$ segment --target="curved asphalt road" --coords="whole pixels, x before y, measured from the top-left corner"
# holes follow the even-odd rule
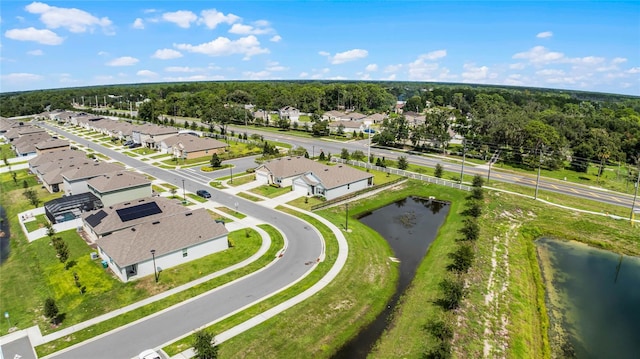
[[[269,209],[242,198],[230,195],[218,190],[208,188],[215,201],[233,209],[238,203],[238,210],[260,220],[275,226],[287,237],[288,246],[284,256],[265,269],[243,278],[223,287],[121,328],[62,352],[52,355],[53,358],[132,358],[145,349],[154,348],[224,316],[280,289],[304,276],[311,268],[308,263],[315,263],[322,253],[323,249],[322,238],[303,221],[283,213]],[[155,177],[180,187],[184,178],[186,187],[190,192],[203,187],[203,184],[186,177],[181,177],[179,172],[165,170],[154,167],[107,148],[100,146],[100,152],[116,160],[144,171]],[[45,128],[57,132],[74,141],[84,145],[91,145],[96,149],[97,144],[48,125],[40,124]]]

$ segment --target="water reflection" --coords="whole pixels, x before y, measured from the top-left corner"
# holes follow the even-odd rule
[[[390,245],[396,258],[400,260],[399,269],[400,273],[396,291],[387,305],[386,309],[376,318],[374,322],[360,332],[356,338],[339,350],[333,358],[366,358],[372,347],[384,331],[388,323],[388,319],[401,295],[409,285],[415,274],[416,269],[422,261],[440,226],[446,217],[449,207],[447,202],[415,197],[409,197],[363,215],[359,219],[362,223],[377,231]]]
[[[619,255],[572,242],[566,242],[547,239],[542,239],[537,242],[539,256],[544,272],[548,307],[551,321],[550,339],[555,355],[582,358],[638,358],[640,351],[640,258]]]
[[[9,257],[10,247],[10,230],[8,218],[6,217],[6,213],[3,207],[0,204],[0,266]]]

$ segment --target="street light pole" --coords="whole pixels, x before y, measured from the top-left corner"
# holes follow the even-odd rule
[[[233,173],[232,168],[234,167],[230,167],[230,183],[233,183]]]
[[[154,271],[155,282],[157,283],[158,281],[157,269],[155,259],[155,249],[151,249],[150,251],[152,255]]]
[[[639,167],[638,177],[635,186],[635,190],[634,197],[631,210],[630,219],[631,220],[633,220],[635,208],[635,205],[638,193],[638,189],[640,186],[640,169]]]
[[[364,123],[367,125],[368,141],[367,161],[367,165],[371,163],[370,157],[371,139],[371,123],[372,122],[368,121]]]
[[[539,164],[537,173],[537,177],[535,189],[534,200],[537,200],[539,185],[540,176],[541,172],[542,156],[542,146],[540,146],[539,151]]]
[[[466,156],[466,140],[467,139],[463,138],[463,159],[461,167],[460,181],[461,185],[463,181],[464,169],[465,162]]]
[[[186,198],[185,185],[185,181],[186,180],[182,179],[183,193],[183,201],[186,202]]]
[[[345,203],[346,212],[345,219],[345,231],[349,232],[348,231],[348,203]]]

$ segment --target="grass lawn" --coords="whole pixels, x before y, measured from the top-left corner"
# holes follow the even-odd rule
[[[257,187],[248,191],[265,197],[274,198],[281,195],[291,192],[292,188],[291,186],[285,187],[276,187],[268,185],[262,185],[264,186]]]
[[[211,210],[207,209],[207,210],[211,216],[214,220],[222,220],[227,223],[229,222],[233,222],[233,220],[228,217],[224,216],[221,215]]]
[[[28,232],[32,232],[41,228],[47,227],[46,226],[46,224],[49,223],[48,219],[47,219],[45,214],[40,214],[42,215],[37,215],[34,220],[30,221],[24,223],[25,227]]]
[[[139,155],[147,155],[158,152],[156,150],[144,147],[140,147],[140,148],[135,149],[131,152],[133,152]]]
[[[152,191],[158,193],[162,193],[168,191],[165,188],[154,184],[152,186]]]
[[[16,156],[15,152],[12,150],[11,149],[11,145],[9,144],[1,144],[0,147],[0,159],[4,159],[5,158],[9,159],[11,158],[15,158]]]
[[[241,219],[246,218],[246,215],[242,213],[236,211],[227,207],[222,206],[220,207],[216,207],[216,209],[223,212],[231,215],[236,218]]]
[[[261,237],[252,229],[243,229],[229,233],[229,240],[234,246],[229,249],[179,266],[164,270],[160,275],[159,283],[154,283],[154,278],[149,276],[130,283],[122,283],[110,276],[105,275],[98,262],[96,266],[102,274],[95,274],[100,278],[107,278],[112,285],[104,294],[95,298],[88,298],[89,291],[84,296],[80,306],[76,311],[85,316],[80,321],[118,308],[199,278],[206,274],[220,270],[248,258],[258,250],[261,244]],[[193,297],[243,276],[260,268],[272,261],[276,254],[282,247],[282,242],[276,239],[266,254],[252,264],[220,277],[211,280],[166,298],[100,323],[66,337],[48,343],[35,348],[39,356],[44,356],[146,316]],[[72,325],[68,314],[62,326]],[[65,306],[58,305],[62,312],[66,310]],[[84,284],[83,280],[84,276],[80,273],[80,281]],[[92,306],[97,306],[98,311]]]
[[[229,181],[227,181],[227,184],[234,187],[249,183],[255,180],[255,174],[248,174],[250,175],[235,176],[233,177],[233,181],[231,181],[230,177],[223,177],[224,179],[229,178]],[[217,180],[222,180],[222,178],[218,178]]]
[[[305,210],[310,211],[312,206],[318,204],[325,202],[325,199],[321,197],[300,197],[286,203],[288,204]]]
[[[240,192],[236,194],[239,197],[241,197],[254,202],[258,202],[264,200],[244,192]]]
[[[27,187],[40,187],[35,176],[29,174],[27,169],[21,169],[23,170],[11,171],[16,174],[16,181],[14,182],[11,172],[0,173],[0,192],[7,193],[19,189],[21,194],[23,193],[24,181],[27,181]],[[25,199],[24,195],[21,199]]]
[[[207,202],[207,199],[199,196],[195,194],[189,193],[188,192],[187,197],[188,197],[193,200],[200,203],[204,203]]]
[[[171,156],[170,154],[162,153],[161,154],[153,155],[155,156],[150,156],[151,159],[157,159],[165,157],[169,157]]]

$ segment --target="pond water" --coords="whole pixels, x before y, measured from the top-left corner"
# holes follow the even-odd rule
[[[399,279],[396,291],[387,305],[386,309],[368,326],[361,331],[358,336],[348,343],[332,357],[336,359],[349,358],[365,358],[388,324],[388,319],[400,297],[412,280],[430,245],[434,240],[439,228],[448,214],[449,204],[445,202],[414,197],[409,197],[386,206],[360,217],[361,222],[377,231],[387,241],[394,252],[394,256],[400,261],[399,270]]]
[[[554,357],[597,358],[640,358],[640,258],[625,256],[594,248],[575,242],[568,242],[549,239],[541,239],[536,242],[546,287],[547,305],[551,323],[550,340]]]

